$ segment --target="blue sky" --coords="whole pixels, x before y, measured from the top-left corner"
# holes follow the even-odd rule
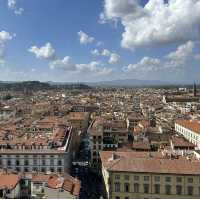
[[[199,63],[200,57],[199,38],[200,16],[200,2],[197,0],[169,0],[168,2],[160,0],[139,1],[133,0],[58,0],[0,0],[0,80],[30,80],[53,81],[94,81],[131,78],[140,79],[155,79],[169,81],[190,81],[199,80],[199,75],[200,70]]]

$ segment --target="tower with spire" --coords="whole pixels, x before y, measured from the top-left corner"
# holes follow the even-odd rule
[[[193,94],[195,98],[197,95],[197,90],[196,83],[194,81],[193,88]]]

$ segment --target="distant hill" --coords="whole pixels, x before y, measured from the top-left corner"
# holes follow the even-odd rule
[[[122,80],[117,80],[107,81],[103,81],[91,83],[86,83],[87,85],[92,86],[100,86],[107,87],[105,86],[114,87],[132,87],[153,86],[157,86],[170,85],[170,83],[168,82],[157,80],[146,80],[130,79],[124,79]]]
[[[91,87],[85,84],[77,83],[69,83],[71,84],[63,83],[61,84],[57,83],[43,82],[37,81],[33,81],[15,82],[8,82],[0,81],[0,89],[1,91],[8,90],[21,91],[30,90],[34,91],[43,90],[60,89],[91,89]]]

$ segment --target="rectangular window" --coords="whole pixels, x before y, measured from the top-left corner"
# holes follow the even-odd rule
[[[166,177],[165,180],[167,182],[171,182],[171,177]]]
[[[170,195],[171,193],[171,185],[166,185],[165,187],[165,191],[167,195]]]
[[[178,185],[176,187],[176,193],[177,195],[181,195],[182,193],[182,186]]]
[[[149,193],[149,184],[145,184],[143,185],[144,191],[144,193]]]
[[[159,194],[160,192],[160,185],[159,184],[155,184],[155,194]]]
[[[134,183],[134,191],[135,193],[139,193],[139,184],[138,183]]]
[[[129,175],[125,175],[124,178],[125,180],[129,180]]]
[[[137,181],[139,180],[139,176],[134,176],[134,180]]]
[[[181,177],[177,177],[176,180],[176,181],[180,183],[181,181],[182,183],[182,178]]]
[[[193,187],[192,186],[188,186],[188,195],[193,195]]]
[[[62,173],[62,168],[57,168],[57,171],[58,173]]]
[[[188,183],[193,183],[193,178],[188,178]]]
[[[42,160],[42,165],[45,166],[46,164],[45,160]]]
[[[25,161],[24,159],[24,165],[27,166],[29,165],[29,162],[27,158]]]
[[[115,175],[115,179],[118,180],[120,179],[120,175]]]
[[[37,159],[33,159],[33,164],[36,165],[37,165]]]
[[[54,165],[54,159],[50,159],[50,164],[53,165]]]
[[[160,182],[160,176],[155,176],[155,182]]]
[[[120,192],[120,184],[121,183],[117,182],[115,184],[115,192]]]
[[[149,176],[144,176],[144,181],[149,181]]]
[[[129,192],[129,187],[130,187],[129,183],[125,183],[124,186],[124,190],[125,192]]]

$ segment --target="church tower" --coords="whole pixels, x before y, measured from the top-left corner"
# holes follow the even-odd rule
[[[195,98],[197,95],[197,90],[196,83],[194,81],[193,90],[193,94]]]

